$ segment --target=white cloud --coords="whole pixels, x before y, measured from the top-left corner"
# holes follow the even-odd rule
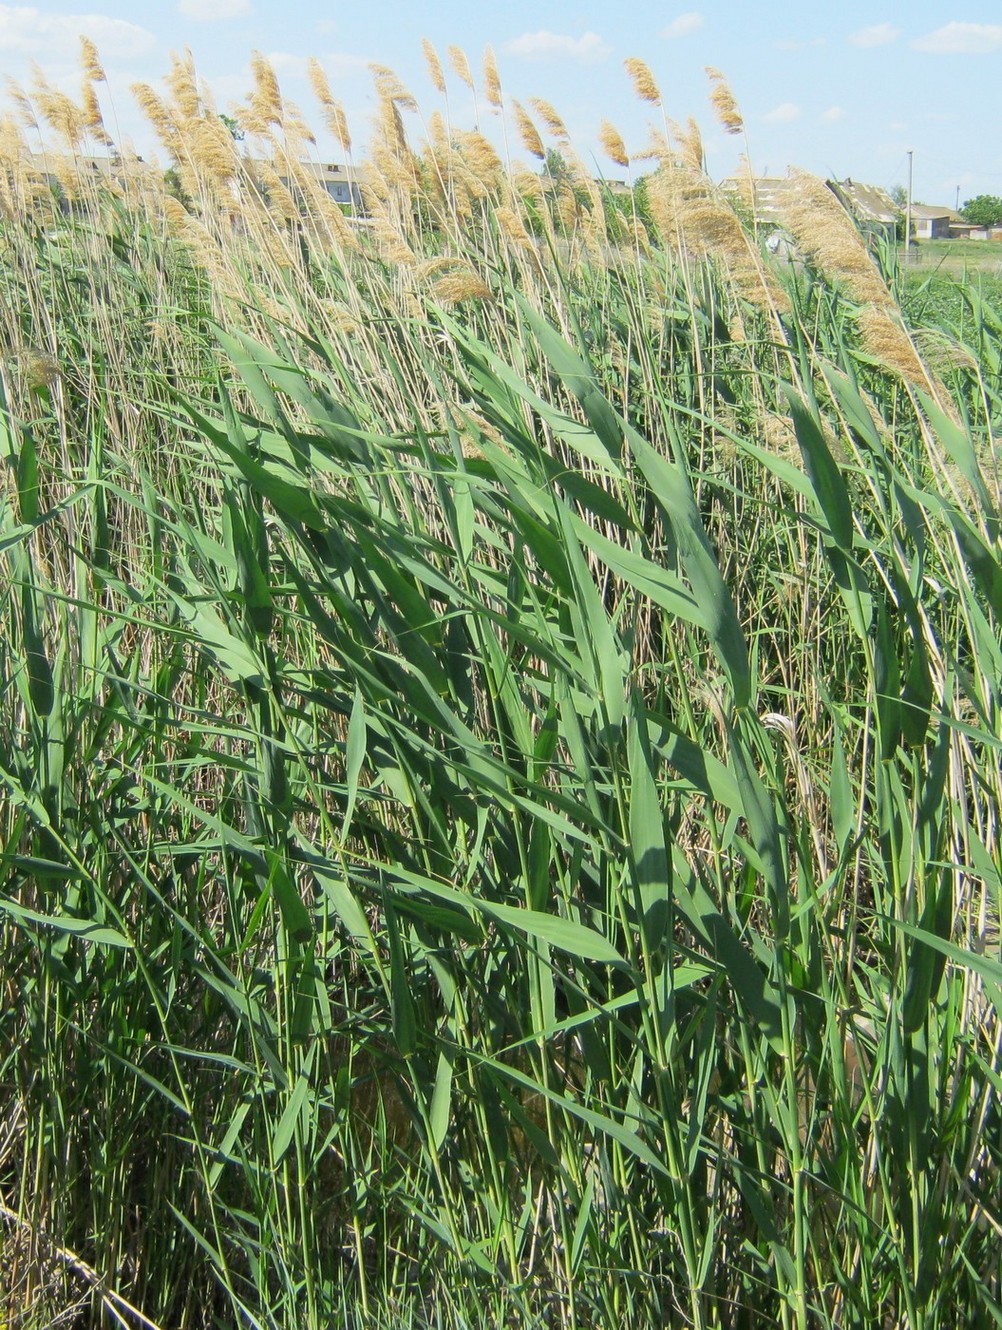
[[[823,123],[834,123],[844,118],[846,111],[840,106],[834,105],[821,114],[821,119]]]
[[[902,30],[886,22],[876,25],[866,27],[850,35],[849,40],[852,44],[864,48],[871,48],[888,44],[894,42],[901,34]]]
[[[277,74],[305,78],[307,73],[307,57],[285,52],[271,52],[265,57]]]
[[[801,108],[795,104],[786,102],[777,106],[763,117],[764,121],[771,123],[789,123],[799,118],[801,114]]]
[[[157,44],[152,32],[128,21],[98,14],[44,14],[36,8],[0,5],[0,53],[39,56],[49,59],[64,56],[75,56],[78,51],[80,34],[85,34],[95,42],[102,57],[131,57],[147,53]]]
[[[183,15],[196,21],[210,21],[227,20],[247,16],[253,11],[249,0],[179,0],[178,11]]]
[[[705,18],[699,11],[691,11],[678,16],[661,30],[660,36],[667,39],[676,39],[689,36],[704,26]]]
[[[506,43],[503,48],[506,53],[529,60],[541,60],[557,58],[571,58],[586,64],[603,60],[611,54],[612,48],[594,32],[587,32],[578,38],[542,30],[534,33],[526,33]]]
[[[914,49],[931,54],[983,54],[1002,48],[1002,24],[980,24],[954,21],[920,38],[914,40],[911,44]]]

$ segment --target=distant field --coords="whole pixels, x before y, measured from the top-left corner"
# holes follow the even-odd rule
[[[920,241],[912,247],[916,254],[909,262],[909,270],[926,270],[930,268],[940,268],[947,271],[960,273],[972,270],[1002,272],[1002,241],[950,240]]]

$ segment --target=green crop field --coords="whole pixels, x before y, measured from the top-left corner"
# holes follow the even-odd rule
[[[1002,967],[999,944],[1002,657],[1002,319],[993,290],[970,278],[945,301],[877,262],[823,183],[803,175],[786,219],[797,259],[776,258],[704,174],[698,130],[671,123],[645,65],[629,69],[661,127],[641,164],[607,124],[602,139],[619,175],[645,171],[644,188],[613,195],[578,158],[554,107],[509,105],[490,59],[482,95],[509,127],[505,151],[438,112],[412,137],[408,90],[376,67],[379,121],[366,150],[352,149],[342,110],[315,67],[320,113],[363,179],[365,217],[346,216],[304,167],[310,135],[262,58],[235,137],[179,58],[166,95],[135,90],[172,166],[167,179],[133,159],[104,174],[83,159],[108,141],[92,95],[101,70],[91,49],[81,105],[41,82],[0,135],[0,1326],[290,1330],[511,1327],[948,1327],[998,1324],[1002,1294]],[[719,79],[713,100],[731,130],[740,115]]]

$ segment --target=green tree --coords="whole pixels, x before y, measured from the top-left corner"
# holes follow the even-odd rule
[[[967,222],[979,226],[992,226],[1002,223],[1002,197],[991,195],[983,194],[965,202],[961,210],[961,214]]]
[[[220,113],[219,118],[229,131],[232,137],[235,142],[243,142],[246,136],[244,130],[240,128],[238,121],[231,115],[224,113]]]

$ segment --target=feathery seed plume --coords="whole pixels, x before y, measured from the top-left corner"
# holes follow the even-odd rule
[[[448,50],[449,61],[455,73],[468,87],[471,91],[475,91],[475,86],[466,54],[458,45],[449,45]]]
[[[624,167],[629,167],[630,159],[623,140],[617,129],[611,122],[604,120],[601,124],[599,131],[599,138],[602,146],[608,157],[617,165]]]
[[[255,82],[255,87],[250,99],[250,116],[256,132],[261,132],[270,125],[281,125],[283,118],[283,103],[279,83],[273,67],[262,53],[254,51],[251,58],[251,67]]]
[[[518,101],[513,101],[513,108],[517,127],[524,149],[540,160],[545,159],[545,150],[540,136],[532,120],[524,108]]]
[[[436,50],[431,41],[425,37],[422,41],[422,48],[431,81],[437,92],[441,94],[446,94],[446,85],[441,63]]]
[[[343,152],[348,155],[351,150],[351,140],[346,119],[342,105],[333,95],[325,72],[316,57],[310,57],[307,63],[307,71],[312,90],[321,106],[324,119],[329,131],[340,144]]]
[[[485,48],[484,57],[484,83],[486,100],[491,107],[497,110],[501,109],[503,104],[501,83],[493,47],[489,45]]]
[[[82,85],[82,108],[85,126],[94,139],[106,146],[110,146],[112,141],[105,128],[99,102],[95,93],[93,83],[87,78]]]
[[[171,53],[171,68],[165,79],[179,113],[183,119],[193,119],[201,114],[202,104],[198,89],[193,57],[187,48],[182,55]]]
[[[738,134],[743,130],[744,124],[737,102],[721,70],[708,66],[705,71],[711,82],[710,100],[719,121],[727,133]]]
[[[37,65],[34,70],[33,91],[35,102],[46,124],[59,135],[72,152],[77,151],[86,132],[85,115],[72,99],[59,89],[48,84]]]
[[[473,300],[488,300],[492,298],[491,288],[471,269],[464,268],[442,277],[435,282],[432,288],[437,299],[445,304],[458,304]]]
[[[87,79],[94,82],[106,81],[105,73],[100,61],[96,45],[90,38],[81,34],[80,38],[82,66]]]
[[[624,62],[624,66],[633,83],[636,94],[640,99],[655,104],[661,104],[661,93],[649,67],[643,60],[637,57],[629,57]]]
[[[418,109],[416,100],[403,84],[396,73],[389,67],[370,62],[369,68],[375,82],[377,93],[381,99],[392,102],[396,106],[409,111],[414,111]]]
[[[559,141],[565,144],[569,144],[570,136],[563,121],[551,103],[542,98],[532,97],[530,101],[550,134]]]

